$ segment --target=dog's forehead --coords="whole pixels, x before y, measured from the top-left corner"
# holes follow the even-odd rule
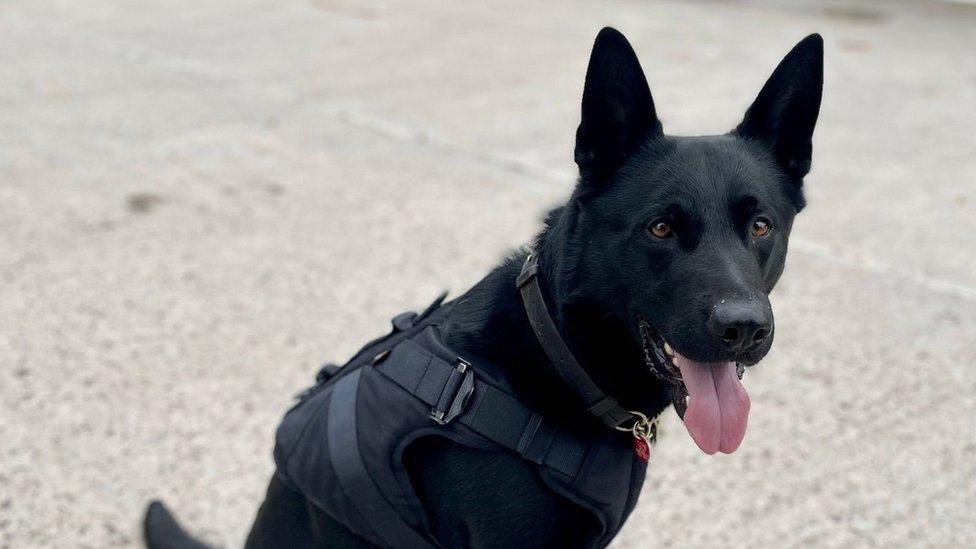
[[[778,198],[779,176],[774,164],[760,149],[741,139],[731,135],[697,137],[669,137],[650,146],[640,153],[640,157],[627,173],[629,191],[639,194],[642,202],[662,202],[694,204],[698,207],[719,206],[743,196],[752,196],[762,199],[773,200]]]
[[[756,154],[756,150],[743,140],[732,136],[675,138],[674,152],[665,159],[664,170],[672,177],[666,177],[664,182],[668,184],[670,191],[680,196],[696,198],[733,198],[737,195],[763,193],[767,185],[776,181],[776,171],[772,164]]]

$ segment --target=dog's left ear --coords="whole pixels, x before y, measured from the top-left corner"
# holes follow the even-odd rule
[[[756,138],[770,146],[779,164],[791,178],[800,180],[810,171],[812,151],[812,137],[820,108],[823,83],[823,40],[819,34],[812,34],[801,41],[786,55],[762,89],[742,121],[733,133],[749,138]]]
[[[617,30],[607,27],[600,31],[594,44],[587,70],[582,102],[582,119],[576,134],[575,160],[584,179],[592,184],[608,177],[622,164],[623,160],[645,140],[662,132],[647,81],[634,51],[625,37]]]

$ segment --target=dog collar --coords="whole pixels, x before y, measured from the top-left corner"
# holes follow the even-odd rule
[[[649,420],[645,414],[624,410],[615,399],[602,391],[587,374],[565,343],[549,313],[542,290],[538,281],[538,259],[534,253],[529,253],[516,280],[516,285],[520,292],[524,308],[537,339],[557,374],[570,389],[581,398],[586,407],[587,412],[596,417],[607,426],[618,430],[631,432],[635,437],[650,442],[656,429],[656,418]]]

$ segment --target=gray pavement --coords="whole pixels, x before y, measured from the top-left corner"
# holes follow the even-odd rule
[[[778,336],[773,353],[745,380],[754,399],[750,430],[739,453],[722,457],[703,456],[670,413],[638,508],[616,543],[617,547],[974,546],[976,540],[976,154],[976,7],[925,2],[494,2],[490,7],[423,1],[406,3],[311,0],[68,2],[33,0],[0,5],[0,547],[138,547],[138,520],[149,498],[165,498],[191,530],[224,547],[240,546],[273,466],[270,453],[276,421],[322,360],[341,360],[403,308],[420,306],[445,287],[459,293],[537,229],[541,213],[567,196],[573,182],[572,143],[588,49],[599,26],[613,23],[631,38],[642,60],[666,128],[673,133],[713,133],[731,129],[781,56],[806,33],[820,31],[826,39],[825,97],[808,188],[809,206],[797,222],[788,269],[774,296]]]

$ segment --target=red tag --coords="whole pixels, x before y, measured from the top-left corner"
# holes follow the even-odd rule
[[[633,437],[633,443],[634,453],[642,462],[647,463],[650,456],[650,448],[646,439],[639,437]]]

